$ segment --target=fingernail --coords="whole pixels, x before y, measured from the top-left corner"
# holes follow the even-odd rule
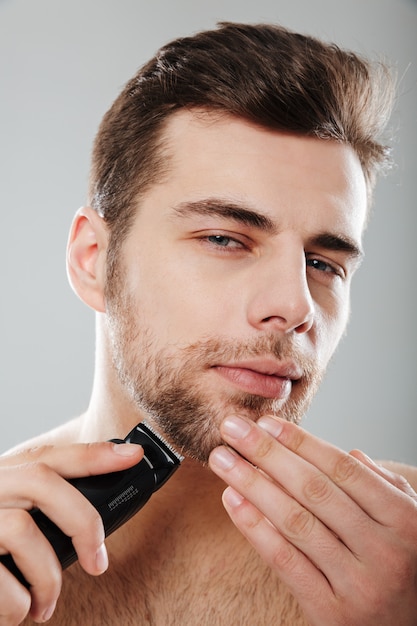
[[[56,607],[56,603],[54,603],[48,607],[44,613],[42,617],[42,621],[45,622],[49,620],[52,616],[54,612]]]
[[[260,428],[261,428],[267,432],[275,438],[277,438],[281,433],[283,429],[283,424],[277,420],[271,417],[263,416],[257,422]]]
[[[211,454],[211,459],[214,464],[221,469],[225,470],[229,470],[234,466],[236,461],[236,457],[234,453],[226,447],[222,446],[223,447],[216,448]]]
[[[223,499],[224,503],[234,508],[239,506],[243,502],[244,498],[237,492],[233,489],[233,488],[229,487],[224,491],[223,495]]]
[[[234,438],[239,439],[244,437],[248,435],[250,431],[251,427],[249,423],[240,418],[236,416],[229,416],[223,421],[222,425],[222,429],[224,433]]]
[[[113,450],[119,455],[128,457],[137,455],[139,449],[142,449],[142,446],[138,445],[139,444],[123,443],[120,444],[116,443],[113,446]]]
[[[96,567],[99,572],[103,573],[108,567],[108,557],[106,548],[104,543],[103,543],[98,550],[96,554]]]

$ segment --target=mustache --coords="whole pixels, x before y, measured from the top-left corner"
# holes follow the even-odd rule
[[[202,362],[208,365],[222,362],[237,361],[255,357],[272,357],[279,361],[291,361],[303,371],[303,375],[309,378],[313,375],[317,368],[315,361],[304,353],[295,345],[293,340],[288,337],[282,337],[272,333],[243,341],[238,339],[234,340],[227,337],[208,338],[188,345],[184,350],[185,356],[191,357],[198,354]]]

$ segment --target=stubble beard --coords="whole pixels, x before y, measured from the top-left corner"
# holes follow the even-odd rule
[[[130,396],[139,412],[154,424],[182,454],[207,464],[209,455],[213,448],[222,443],[219,428],[221,421],[229,414],[239,414],[256,421],[262,414],[271,414],[298,423],[308,408],[322,378],[322,374],[311,360],[304,357],[286,340],[275,334],[262,335],[248,343],[243,344],[226,337],[209,338],[184,346],[173,346],[156,349],[157,340],[138,313],[138,308],[124,289],[112,290],[112,296],[108,303],[108,325],[113,361],[119,380]],[[303,370],[303,377],[293,384],[291,395],[286,401],[270,399],[248,393],[231,391],[207,392],[206,386],[211,367],[217,364],[235,362],[258,356],[273,356],[279,360],[292,360]]]

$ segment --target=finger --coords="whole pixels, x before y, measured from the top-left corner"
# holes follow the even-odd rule
[[[281,444],[294,453],[297,457],[302,458],[318,469],[335,483],[372,518],[385,526],[394,526],[400,528],[404,526],[405,517],[415,514],[415,502],[406,494],[352,455],[347,453],[333,445],[318,438],[296,425],[274,417],[265,416],[258,419],[258,425],[269,433]],[[389,497],[390,507],[386,504]]]
[[[0,566],[0,625],[16,625],[21,623],[28,614],[31,606],[31,598],[30,594],[6,568]]]
[[[16,490],[16,481],[9,484],[7,477],[13,477],[14,473],[12,470],[16,469],[31,478],[31,472],[40,464],[51,469],[64,478],[73,478],[101,474],[125,469],[139,462],[143,457],[143,448],[135,444],[117,444],[108,442],[101,443],[75,444],[68,446],[44,446],[28,449],[16,454],[0,457],[0,474],[3,478],[0,482],[0,507],[12,507],[31,508],[35,506],[32,496],[25,500],[25,493],[32,493],[26,489],[26,479],[22,476]]]
[[[47,465],[39,463],[35,463],[0,469],[0,496],[1,506],[0,511],[5,512],[9,509],[22,508],[31,509],[37,507],[67,535],[71,538],[78,556],[81,565],[89,574],[97,574],[102,573],[104,563],[100,560],[103,556],[104,529],[101,517],[92,504],[73,486]]]
[[[136,444],[117,444],[110,442],[95,442],[95,443],[60,445],[45,445],[26,449],[0,457],[0,468],[30,463],[41,462],[48,465],[65,478],[73,478],[100,474],[125,469],[140,461],[143,456],[143,447]]]
[[[332,577],[332,584],[336,587],[343,587],[344,581],[343,571],[350,566],[356,566],[356,558],[337,537],[334,532],[330,531],[313,513],[302,506],[290,495],[235,452],[223,446],[213,450],[210,456],[210,468],[247,500],[253,504],[256,508],[282,536],[309,559],[325,576]]]
[[[415,592],[412,582],[415,571],[413,560],[415,549],[415,502],[360,461],[329,444],[318,440],[312,447],[312,439],[295,426],[284,423],[279,424],[280,432],[274,432],[275,439],[249,420],[243,420],[243,424],[227,418],[221,425],[222,436],[239,454],[222,447],[214,450],[210,458],[212,469],[247,500],[251,503],[254,529],[263,517],[273,530],[268,539],[272,546],[274,529],[324,574],[331,586],[331,591],[322,600],[328,606],[328,599],[340,608],[345,599],[353,597],[360,608],[359,614],[363,614],[372,598],[377,605],[386,600],[381,591],[395,587],[400,597]],[[322,468],[342,469],[346,464],[354,466],[370,484],[380,491],[384,507],[391,510],[393,502],[399,504],[399,511],[394,511],[396,519],[402,520],[402,528],[400,532],[375,521],[334,479],[332,475],[325,474]],[[281,435],[289,426],[302,443],[294,451],[280,442]],[[297,508],[305,497],[309,498],[316,493],[322,499],[318,511],[312,504],[303,511]],[[347,529],[344,541],[335,550],[330,535],[341,526]],[[327,515],[338,508],[339,526],[323,525],[314,518],[327,519]],[[365,499],[360,482],[355,475],[349,488],[359,500]],[[308,439],[305,454],[299,452],[304,439]],[[361,552],[347,550],[353,545],[361,545]],[[250,523],[246,529],[248,535],[253,536]],[[361,515],[365,525],[356,524]],[[320,460],[320,455],[327,452],[327,458]],[[233,513],[237,524],[244,525]],[[295,531],[295,536],[291,536],[291,525]],[[254,512],[258,510],[258,523]],[[225,451],[230,455],[227,462]],[[343,509],[345,501],[349,508]],[[290,575],[289,587],[293,585]],[[289,504],[282,496],[289,498]],[[259,550],[266,549],[260,544]]]
[[[290,537],[290,525],[303,527],[300,531],[302,535],[309,534],[309,529],[314,527],[314,519],[320,520],[322,528],[317,527],[314,534],[305,538],[307,553],[320,567],[324,567],[324,545],[330,554],[327,558],[327,564],[331,563],[331,554],[336,554],[338,559],[343,558],[341,552],[337,553],[333,540],[335,535],[345,544],[353,554],[362,554],[367,547],[369,536],[380,532],[374,521],[341,489],[319,469],[283,446],[250,420],[240,420],[232,416],[225,419],[221,426],[222,438],[254,465],[258,467],[290,496],[293,503],[293,510],[287,508],[287,520],[281,520],[279,528],[286,536]],[[243,491],[240,483],[234,483],[234,487],[258,507],[275,524],[275,518],[269,517],[269,511],[247,492]],[[242,433],[238,432],[238,423],[242,424]],[[269,490],[259,484],[259,489]],[[288,529],[283,531],[282,523]],[[280,499],[279,506],[284,506]],[[301,546],[296,540],[296,545]],[[227,482],[231,484],[229,477]]]
[[[71,537],[81,565],[90,574],[100,574],[108,567],[107,554],[103,543],[104,535],[102,521],[94,507],[73,487],[48,465],[38,461],[42,458],[65,476],[84,476],[123,469],[137,463],[143,456],[142,448],[134,444],[125,444],[102,443],[95,444],[64,446],[49,446],[28,450],[2,459],[3,468],[0,464],[0,508],[39,508],[67,535]],[[2,552],[7,552],[8,548],[5,542]],[[7,461],[8,467],[3,466]]]
[[[378,464],[363,452],[355,449],[348,453],[360,461],[369,468],[397,488],[401,490],[415,500],[417,500],[417,494],[405,477],[400,474],[391,471],[382,465]]]
[[[307,557],[281,535],[259,511],[247,500],[232,488],[228,486],[223,495],[223,504],[233,522],[264,560],[276,573],[296,598],[307,606],[312,606],[320,603],[320,598],[325,598],[328,604],[333,594],[327,579],[313,564]]]
[[[53,610],[59,595],[61,587],[61,567],[53,549],[28,512],[20,509],[0,511],[0,544],[4,551],[11,554],[17,566],[31,587],[30,591],[32,598],[30,603],[30,596],[11,574],[6,577],[4,566],[1,567],[4,584],[11,587],[13,596],[7,600],[13,611],[21,611],[27,613],[29,604],[31,616],[36,620],[43,621],[48,614]],[[0,602],[0,607],[4,605]]]

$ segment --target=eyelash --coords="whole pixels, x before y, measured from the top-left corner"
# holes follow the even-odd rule
[[[344,275],[343,271],[337,266],[333,264],[318,258],[314,257],[310,257],[306,256],[306,263],[307,267],[311,267],[315,270],[328,274],[333,274],[342,278]],[[320,268],[317,266],[319,265],[323,266]],[[325,269],[322,268],[325,266]]]
[[[218,233],[202,236],[202,241],[208,242],[211,246],[221,250],[232,250],[236,251],[243,250],[250,250],[250,246],[236,238],[226,234]],[[306,255],[306,267],[310,267],[314,270],[324,274],[329,274],[329,279],[332,274],[337,277],[344,278],[344,270],[337,265],[311,255]]]
[[[214,246],[220,248],[226,249],[232,247],[232,246],[227,245],[223,245],[219,242],[222,240],[235,244],[233,247],[235,249],[243,249],[248,247],[242,242],[237,239],[227,235],[223,234],[213,234],[211,235],[207,235],[204,239]]]

